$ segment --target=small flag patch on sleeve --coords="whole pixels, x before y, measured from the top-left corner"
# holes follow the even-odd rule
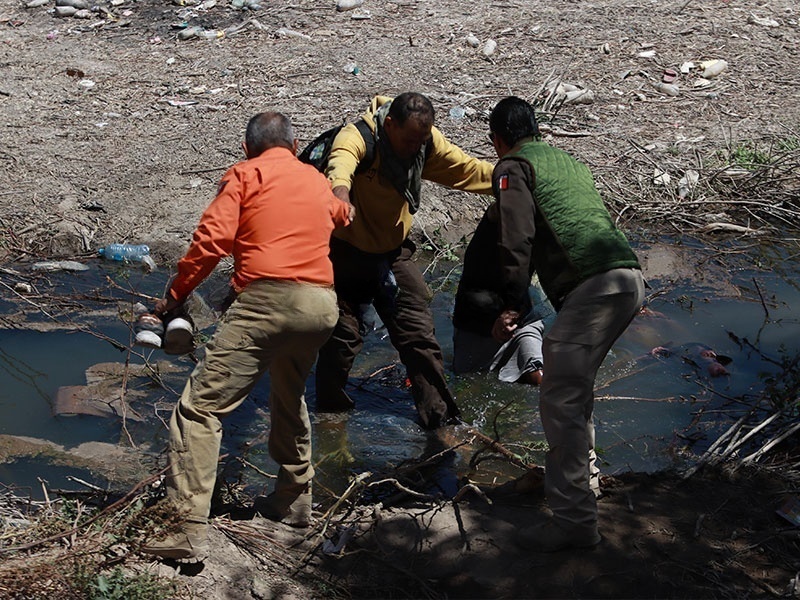
[[[500,190],[505,190],[509,189],[509,176],[506,174],[499,176],[498,182],[498,186]]]

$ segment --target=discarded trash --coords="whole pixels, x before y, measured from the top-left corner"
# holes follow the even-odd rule
[[[357,64],[353,62],[354,63],[347,63],[343,68],[344,72],[349,73],[354,75],[358,75],[361,71]]]
[[[231,0],[231,6],[239,9],[260,10],[261,6],[258,2],[258,0]],[[227,28],[229,29],[225,31],[228,31],[232,28]]]
[[[357,531],[357,526],[351,525],[339,533],[338,538],[334,543],[334,539],[325,539],[322,546],[323,553],[328,554],[337,554],[341,552]]]
[[[197,35],[202,38],[207,39],[217,39],[225,37],[225,33],[223,30],[209,29],[201,29]]]
[[[748,19],[748,24],[755,24],[761,26],[774,28],[775,27],[779,27],[780,23],[774,19],[758,17],[752,13]]]
[[[118,243],[113,243],[99,249],[98,254],[102,257],[108,260],[131,262],[140,262],[144,257],[149,255],[150,251],[149,246],[142,244],[137,245]]]
[[[480,40],[473,34],[471,33],[466,36],[465,40],[468,45],[473,48],[477,48],[480,44]]]
[[[676,85],[670,83],[666,83],[655,81],[651,82],[653,88],[668,96],[678,96],[680,93],[680,88]]]
[[[20,282],[14,285],[14,291],[20,294],[29,294],[33,292],[33,288],[29,283]]]
[[[38,262],[32,265],[32,269],[35,271],[52,272],[64,270],[65,271],[73,271],[77,272],[89,270],[89,266],[76,261],[63,260],[65,261],[50,261]]]
[[[687,170],[683,177],[678,181],[678,194],[679,198],[685,198],[691,194],[699,180],[699,172],[692,170]]]
[[[701,77],[708,79],[715,77],[724,71],[728,65],[725,60],[716,59],[716,60],[705,61],[700,63],[700,68],[704,69],[701,75]]]
[[[660,186],[666,186],[670,184],[671,178],[667,172],[657,168],[654,171],[653,180],[653,184]]]
[[[198,104],[198,101],[188,100],[187,101],[181,100],[167,99],[166,101],[169,105],[177,107],[188,106]]]
[[[670,68],[665,68],[662,74],[662,81],[665,83],[672,83],[678,78],[678,74],[675,70]]]
[[[56,7],[66,6],[73,7],[77,9],[89,9],[89,4],[87,0],[56,0]]]
[[[576,85],[562,82],[558,80],[551,80],[546,86],[546,93],[548,100],[547,102],[548,106],[555,106],[561,104],[590,104],[594,102],[594,95],[593,91]]]
[[[151,256],[147,255],[141,258],[141,265],[144,270],[149,273],[154,271],[157,269],[157,265]]]
[[[177,35],[178,39],[183,40],[187,40],[198,36],[202,30],[202,27],[196,26],[191,26],[181,30]]]
[[[800,526],[800,496],[795,496],[788,497],[776,512],[779,515],[791,523],[796,526]]]
[[[27,8],[35,8],[43,6],[49,3],[50,0],[30,0],[29,2],[25,4],[26,9]]]
[[[351,19],[356,20],[367,20],[372,18],[370,11],[365,9],[357,9],[351,14]]]
[[[336,5],[336,10],[341,12],[353,9],[359,7],[363,4],[363,0],[337,0]]]
[[[297,37],[310,40],[311,36],[293,30],[285,27],[281,27],[275,31],[277,36],[282,37]]]
[[[466,112],[464,108],[460,106],[456,106],[451,108],[449,112],[449,117],[454,120],[459,120],[465,117]]]
[[[54,15],[57,17],[70,17],[74,15],[78,10],[78,9],[72,6],[56,6],[54,10]]]
[[[690,61],[685,61],[687,62],[682,63],[680,67],[680,72],[683,74],[688,74],[695,68],[695,64],[694,63]]]
[[[193,325],[191,321],[188,317],[176,317],[167,321],[163,340],[163,349],[165,353],[170,354],[178,355],[190,353],[195,349],[194,340]]]
[[[638,53],[637,56],[639,58],[652,58],[656,56],[656,52],[653,48],[649,50],[643,51]]]
[[[86,89],[90,89],[94,87],[96,85],[94,81],[90,79],[83,79],[78,82],[78,85]]]
[[[482,49],[483,55],[487,57],[491,56],[495,51],[497,47],[497,43],[492,39],[487,39]]]
[[[139,316],[134,326],[134,330],[136,334],[134,345],[160,349],[162,346],[162,337],[164,333],[164,325],[161,319],[157,315],[150,313],[145,313]]]
[[[564,104],[590,104],[594,102],[594,93],[591,89],[580,89],[568,90],[565,94]]]

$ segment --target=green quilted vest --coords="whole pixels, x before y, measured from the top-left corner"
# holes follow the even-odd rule
[[[522,158],[531,164],[535,177],[533,194],[537,207],[536,234],[533,247],[533,259],[541,284],[552,303],[558,308],[566,295],[580,283],[593,275],[617,268],[640,268],[638,261],[625,236],[614,224],[596,188],[590,170],[568,154],[541,141],[529,141],[503,158]]]

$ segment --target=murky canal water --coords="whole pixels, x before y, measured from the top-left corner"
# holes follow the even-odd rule
[[[653,471],[673,466],[679,460],[677,450],[692,442],[699,452],[736,418],[735,412],[759,396],[767,376],[780,373],[780,359],[800,353],[798,260],[784,261],[791,248],[754,246],[746,249],[733,247],[716,254],[696,248],[681,248],[690,255],[702,253],[707,267],[700,266],[701,276],[683,277],[679,268],[652,269],[649,307],[655,314],[639,316],[610,354],[599,373],[596,406],[597,444],[605,472]],[[165,441],[164,421],[194,363],[151,350],[140,356],[129,353],[130,331],[117,312],[132,302],[123,288],[160,297],[168,277],[164,270],[149,275],[96,262],[87,273],[53,273],[37,282],[40,290],[66,299],[54,320],[23,303],[36,321],[66,323],[68,328],[48,332],[0,329],[0,434],[46,439],[69,448],[88,441],[125,443],[129,436],[144,450],[159,452]],[[309,379],[308,398],[314,425],[314,453],[319,484],[341,493],[351,473],[382,469],[462,441],[466,434],[458,429],[432,434],[421,431],[395,352],[379,330],[369,336],[352,374],[350,391],[358,407],[347,415],[315,415],[313,378]],[[544,437],[537,410],[538,388],[498,383],[494,375],[451,376],[451,383],[466,421],[530,461],[543,463]],[[52,404],[59,387],[86,385],[86,368],[104,362],[142,364],[169,358],[176,370],[163,376],[161,384],[141,378],[129,382],[133,404],[143,420],[127,422],[124,436],[119,419],[93,416],[53,416]],[[267,472],[275,473],[264,443],[269,430],[267,399],[269,382],[265,378],[237,413],[226,422],[223,451]],[[65,476],[75,469],[53,467],[46,459],[24,458],[0,464],[0,483],[27,488],[37,495],[37,475],[56,488],[71,487]],[[476,446],[461,447],[435,476],[436,484],[446,492],[454,489],[456,479],[465,474],[483,482],[520,475],[517,468],[499,461],[485,461],[473,472],[468,465]],[[437,331],[448,364],[452,358],[452,279],[432,277]],[[692,362],[698,342],[731,359],[727,375],[711,378],[704,363]],[[256,470],[242,467],[241,461],[229,461],[225,479],[240,479],[256,491],[270,486]],[[0,315],[18,311],[20,306],[4,286]],[[651,357],[647,354],[657,345],[672,349],[670,356]],[[78,476],[104,483],[96,474],[83,473]],[[448,273],[453,265],[439,265],[439,272]],[[12,287],[12,277],[2,274],[2,280]],[[122,344],[117,350],[103,335]],[[118,286],[109,287],[104,277],[109,276]],[[206,284],[200,292],[206,292],[219,281]],[[637,250],[645,255],[650,245]]]

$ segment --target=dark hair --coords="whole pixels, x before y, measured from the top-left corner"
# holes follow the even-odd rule
[[[247,126],[245,140],[248,152],[248,158],[256,157],[269,148],[280,146],[293,149],[294,135],[290,119],[281,113],[268,111],[257,114],[250,119]]]
[[[509,96],[499,101],[492,111],[489,120],[490,131],[501,138],[506,145],[512,147],[521,139],[540,136],[533,106],[526,101],[516,96]]]
[[[435,112],[432,104],[428,98],[421,94],[413,92],[405,92],[393,99],[387,115],[403,127],[409,118],[413,118],[426,125],[433,125],[435,118]]]

